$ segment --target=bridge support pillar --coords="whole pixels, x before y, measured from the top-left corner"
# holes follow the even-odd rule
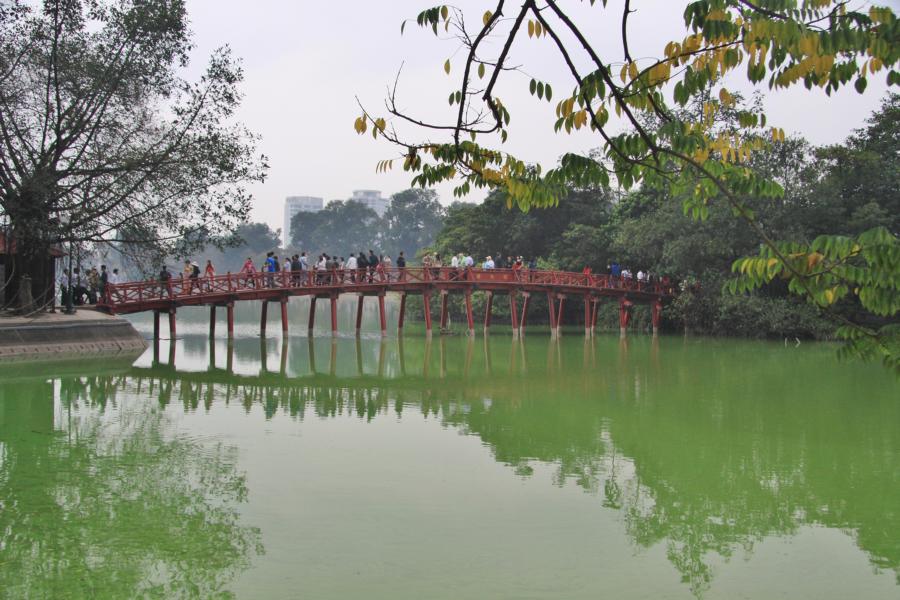
[[[652,329],[654,336],[658,335],[659,328],[661,316],[662,306],[662,302],[659,300],[657,300],[652,303],[651,307]]]
[[[484,325],[484,331],[486,335],[489,334],[491,319],[494,293],[491,291],[487,291],[487,299],[485,308]]]
[[[591,320],[591,329],[592,335],[594,335],[596,328],[598,314],[599,300],[595,298],[593,301],[593,304]]]
[[[330,297],[330,312],[332,337],[336,337],[338,332],[337,315],[337,302],[338,298],[337,294],[332,294]]]
[[[216,316],[216,308],[215,304],[210,306],[209,321],[209,338],[215,338]]]
[[[229,339],[233,339],[234,335],[234,302],[229,302],[226,307],[227,319],[227,331]]]
[[[285,336],[287,334],[289,329],[288,320],[288,299],[283,297],[280,301],[281,315],[281,320],[282,332]]]
[[[551,337],[556,337],[557,333],[557,324],[556,301],[556,297],[554,293],[551,292],[547,294],[549,314],[550,321]]]
[[[517,338],[519,334],[518,308],[517,303],[517,294],[514,292],[510,292],[509,299],[511,322],[513,338]]]
[[[153,340],[160,340],[160,311],[154,309],[153,313],[154,323],[154,335]]]
[[[363,315],[364,301],[364,294],[359,294],[357,304],[356,321],[355,332],[357,337],[359,337],[361,333],[361,328]]]
[[[620,337],[625,337],[627,329],[631,316],[631,311],[633,304],[632,302],[623,297],[619,300],[619,315]]]
[[[560,294],[556,297],[558,297],[559,301],[557,309],[556,326],[556,334],[558,338],[561,334],[561,327],[562,323],[563,315],[564,302],[566,298],[565,296]]]
[[[402,334],[404,323],[406,303],[406,296],[407,296],[405,292],[401,292],[400,297],[400,303],[398,319],[398,336]]]
[[[430,299],[431,293],[426,291],[427,292],[423,292],[423,301],[424,315],[426,327],[426,337],[431,337],[432,333],[432,323],[430,307]]]
[[[523,302],[519,325],[520,332],[520,336],[524,336],[526,324],[527,316],[527,312],[529,304],[530,298],[530,292],[523,292]]]
[[[448,298],[449,294],[445,289],[440,292],[441,297],[440,320],[440,325],[441,332],[442,334],[448,325],[448,319],[449,315],[448,308]]]
[[[381,333],[382,337],[386,337],[387,333],[386,313],[385,308],[385,297],[384,292],[378,295],[379,314],[380,324]]]
[[[170,346],[174,343],[176,336],[176,310],[174,307],[169,309],[168,317],[169,323]]]
[[[316,296],[310,296],[310,303],[308,323],[308,333],[310,338],[312,337],[315,321],[316,304],[317,298]]]
[[[263,299],[261,310],[260,333],[260,337],[265,337],[266,333],[267,318],[268,306],[268,301]]]
[[[590,338],[593,332],[591,324],[591,300],[589,296],[585,296],[583,300],[584,306],[584,317],[585,337]]]
[[[472,307],[471,294],[471,290],[465,290],[465,302],[467,319],[468,333],[470,337],[474,337],[474,323]]]

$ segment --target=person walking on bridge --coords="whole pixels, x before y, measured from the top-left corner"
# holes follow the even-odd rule
[[[399,281],[405,281],[406,275],[406,259],[403,251],[400,251],[396,262],[398,270],[398,277]]]
[[[277,262],[274,252],[269,251],[264,264],[264,270],[266,274],[266,286],[273,289]]]
[[[159,274],[160,292],[160,298],[163,298],[164,292],[171,298],[172,294],[171,285],[172,274],[168,271],[167,266],[163,265]]]
[[[206,283],[206,287],[208,292],[212,292],[212,282],[216,274],[215,269],[210,259],[208,259],[205,266],[204,271],[204,279]]]
[[[255,277],[256,269],[252,259],[252,257],[248,257],[240,270],[240,274],[243,275],[245,286],[250,287],[255,287]]]
[[[192,295],[196,286],[197,292],[202,292],[200,281],[200,277],[201,273],[200,268],[198,263],[194,261],[190,263],[191,271],[189,276],[190,284],[190,292]]]
[[[369,253],[367,260],[369,272],[369,280],[370,284],[373,281],[375,273],[379,264],[379,259],[370,248]]]
[[[307,285],[311,282],[310,273],[310,268],[306,251],[301,252],[299,259],[301,267],[301,284]]]
[[[351,251],[345,265],[345,269],[349,276],[351,283],[356,283],[357,279],[356,274],[358,266],[357,259]]]

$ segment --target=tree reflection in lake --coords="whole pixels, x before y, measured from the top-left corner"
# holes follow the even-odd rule
[[[242,401],[247,411],[260,404],[267,419],[281,412],[302,420],[308,411],[318,417],[400,415],[409,407],[484,440],[498,460],[527,477],[535,461],[555,465],[558,486],[570,480],[602,498],[603,506],[622,512],[628,534],[643,548],[665,543],[668,558],[695,594],[701,594],[713,577],[710,556],[730,557],[736,550],[751,551],[757,542],[769,536],[794,534],[803,525],[819,525],[848,532],[877,569],[900,570],[900,409],[889,380],[861,365],[844,365],[851,376],[829,377],[820,367],[831,362],[829,347],[794,352],[774,345],[664,339],[664,361],[658,339],[556,343],[541,339],[521,341],[460,339],[350,340],[288,338],[286,344],[270,339],[254,350],[248,340],[226,348],[244,363],[258,361],[259,370],[238,375],[216,368],[190,374],[159,365],[131,370],[128,382],[154,381],[177,388],[181,396]]]
[[[172,430],[165,415],[148,403],[117,399],[116,392],[133,384],[128,377],[103,375],[50,380],[4,377],[0,382],[0,588],[4,597],[32,598],[129,597],[206,597],[226,594],[229,581],[263,551],[259,530],[241,523],[236,507],[249,496],[244,476],[236,470],[236,449],[220,444],[208,445]]]

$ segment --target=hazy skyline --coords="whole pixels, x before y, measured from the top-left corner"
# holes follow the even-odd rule
[[[357,135],[351,123],[360,113],[356,97],[372,112],[381,114],[386,92],[403,64],[399,89],[401,106],[422,117],[446,120],[451,114],[446,95],[458,86],[459,68],[448,77],[441,68],[447,57],[458,67],[463,63],[455,40],[439,40],[411,22],[401,37],[400,23],[434,4],[423,0],[394,0],[390,2],[322,3],[308,1],[258,0],[252,3],[229,0],[188,0],[187,4],[196,46],[191,71],[197,74],[214,48],[228,44],[243,61],[245,80],[241,87],[245,97],[237,118],[262,137],[259,148],[270,160],[267,182],[251,187],[255,198],[252,218],[281,229],[284,197],[292,195],[321,196],[327,201],[348,198],[355,189],[380,189],[386,197],[409,187],[411,175],[398,169],[386,174],[375,174],[375,162],[398,154],[395,148],[383,141]],[[512,47],[513,63],[524,65],[526,74],[509,73],[498,91],[513,115],[507,148],[521,158],[551,166],[565,151],[582,151],[601,145],[597,137],[584,132],[572,136],[555,134],[552,130],[554,103],[539,102],[528,94],[527,85],[531,75],[552,83],[559,96],[573,84],[546,40],[530,40],[526,37]],[[838,143],[859,127],[886,94],[885,73],[877,73],[863,96],[850,86],[829,97],[819,90],[763,91],[770,124],[783,127],[788,134],[801,134],[815,144]],[[636,0],[631,6],[638,11],[629,18],[630,44],[634,57],[658,55],[666,40],[682,37],[684,0]],[[589,36],[596,40],[607,56],[618,56],[621,0],[609,0],[610,20],[593,18]],[[480,24],[480,14],[493,3],[464,0],[452,4],[462,9],[469,20]],[[752,91],[741,69],[729,82],[733,90]],[[603,15],[603,8],[571,3],[572,12]],[[443,204],[453,201],[449,184],[437,189]],[[468,196],[467,201],[480,201],[483,191]],[[886,2],[897,10],[898,0]]]

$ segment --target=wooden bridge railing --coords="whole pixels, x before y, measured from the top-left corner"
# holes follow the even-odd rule
[[[658,329],[663,301],[675,294],[675,287],[665,282],[648,282],[605,275],[540,270],[434,267],[382,268],[374,269],[238,273],[209,277],[182,277],[161,281],[146,281],[108,285],[98,306],[112,312],[128,313],[154,311],[154,337],[159,338],[159,317],[161,312],[168,312],[171,338],[175,336],[175,313],[178,306],[206,305],[210,306],[210,334],[214,335],[216,306],[226,306],[229,338],[234,332],[234,302],[241,300],[263,300],[259,332],[264,336],[269,302],[281,303],[282,331],[288,330],[287,302],[290,296],[311,296],[308,331],[313,331],[317,298],[326,297],[330,300],[332,333],[337,334],[337,298],[342,293],[359,293],[356,317],[356,332],[361,330],[364,296],[378,296],[381,333],[386,334],[385,293],[392,291],[402,292],[399,309],[398,330],[402,330],[407,293],[421,293],[427,334],[432,330],[430,298],[433,292],[440,292],[440,326],[443,331],[448,323],[448,293],[456,291],[464,292],[468,331],[475,332],[471,293],[479,289],[488,293],[484,318],[484,330],[489,330],[494,293],[499,292],[509,296],[512,329],[515,336],[524,332],[530,296],[535,293],[547,293],[551,332],[558,336],[566,296],[580,296],[584,303],[585,335],[592,335],[597,322],[597,309],[601,297],[619,297],[620,331],[627,329],[634,302],[650,303],[654,333]],[[520,314],[517,301],[520,295],[523,299]]]

